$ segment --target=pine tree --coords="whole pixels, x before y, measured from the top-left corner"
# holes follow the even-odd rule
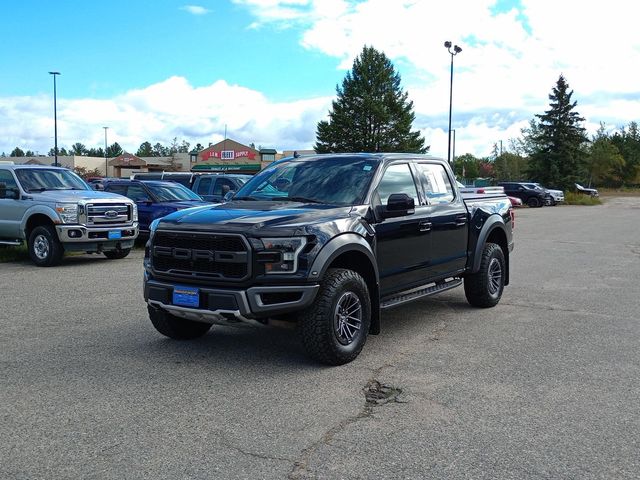
[[[527,139],[530,146],[529,174],[531,178],[545,185],[566,188],[572,188],[574,183],[586,181],[586,156],[585,147],[587,140],[585,130],[580,124],[585,120],[574,110],[578,102],[570,100],[573,94],[564,78],[561,74],[549,97],[550,101],[550,109],[541,115],[536,115],[538,121],[536,127],[531,129],[533,137]]]
[[[339,152],[401,152],[426,153],[430,147],[424,145],[424,140],[419,131],[410,131],[416,115],[413,111],[413,102],[408,100],[408,94],[400,89],[401,78],[386,55],[372,47],[365,46],[361,54],[354,61],[352,70],[346,74],[341,87],[336,87],[337,99],[333,101],[328,121],[320,121],[317,126],[315,150],[320,153]]]

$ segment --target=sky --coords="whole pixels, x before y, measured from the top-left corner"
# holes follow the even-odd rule
[[[105,125],[109,144],[116,142],[133,154],[144,141],[169,145],[173,139],[206,145],[228,138],[280,151],[312,149],[318,121],[326,119],[338,86],[365,45],[372,46],[390,57],[414,106],[416,117],[413,128],[421,132],[434,155],[446,158],[451,58],[443,43],[449,40],[463,49],[454,59],[452,127],[455,131],[455,153],[486,157],[500,141],[506,151],[533,117],[549,109],[549,96],[560,74],[565,76],[589,134],[593,135],[603,121],[608,131],[618,130],[640,119],[640,37],[637,26],[640,4],[633,0],[610,0],[604,3],[569,0],[335,0],[202,0],[174,1],[110,0],[102,3],[79,0],[0,0],[3,22],[0,50],[0,151],[9,154],[16,146],[45,155],[54,145],[53,76],[47,72],[56,71],[58,146],[68,148],[77,141],[89,147],[104,147]]]

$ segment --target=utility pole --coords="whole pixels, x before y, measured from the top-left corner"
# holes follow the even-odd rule
[[[49,74],[53,76],[54,84],[54,166],[58,166],[58,156],[57,135],[57,105],[56,82],[56,76],[61,74],[60,72],[54,71],[50,71]]]
[[[108,177],[108,171],[107,152],[107,131],[109,127],[105,127],[107,126],[103,127],[105,136],[105,147],[104,151],[105,161],[105,177]]]

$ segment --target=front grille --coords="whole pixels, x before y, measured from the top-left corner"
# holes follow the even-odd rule
[[[131,206],[126,204],[89,204],[86,206],[87,226],[105,226],[121,224],[130,222],[132,217]]]
[[[151,248],[152,266],[155,271],[164,275],[180,278],[195,278],[215,280],[224,280],[241,281],[249,276],[250,254],[249,247],[242,236],[236,235],[215,234],[199,232],[180,232],[156,231]]]

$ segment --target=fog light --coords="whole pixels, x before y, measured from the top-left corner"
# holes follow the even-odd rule
[[[68,236],[71,238],[79,238],[82,236],[82,232],[79,230],[71,230],[68,232]]]

